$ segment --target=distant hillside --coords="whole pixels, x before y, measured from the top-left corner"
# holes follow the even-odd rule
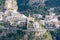
[[[60,7],[60,0],[48,0],[45,2],[45,6],[48,7]]]
[[[0,0],[0,11],[4,11],[5,0]]]
[[[51,8],[51,7],[55,8],[55,12],[58,16],[60,13],[60,0],[47,0],[45,3],[45,7],[47,8]]]
[[[43,2],[39,0],[36,1],[36,0],[31,0],[31,1],[30,0],[17,0],[17,5],[18,5],[18,11],[26,15],[28,15],[28,14],[37,14],[38,13],[38,14],[42,14],[42,15],[48,14],[48,12],[47,9],[45,8],[45,6],[40,6],[40,2]],[[30,4],[30,2],[34,1],[35,2]],[[40,2],[39,2],[40,1]]]
[[[33,12],[31,13],[32,14],[32,13],[44,14],[45,15],[45,14],[48,14],[48,11],[47,10],[52,7],[55,8],[55,13],[58,15],[60,13],[60,0],[47,0],[47,1],[45,1],[45,5],[42,8],[39,8],[39,7],[41,7],[40,5],[40,3],[43,3],[43,1],[40,0],[17,0],[17,5],[18,5],[18,11],[22,12],[24,14],[26,13],[26,14],[30,14],[28,13],[28,10],[30,10],[30,12]],[[42,10],[39,10],[39,9],[42,9]],[[38,7],[38,8],[37,7]],[[44,8],[43,8],[44,7]]]
[[[17,0],[18,10],[21,11],[29,9],[28,8],[28,1],[30,0]]]

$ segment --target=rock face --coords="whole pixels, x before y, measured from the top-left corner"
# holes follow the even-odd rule
[[[12,10],[17,10],[18,9],[17,5],[16,0],[6,0],[5,5],[5,7],[8,11],[9,9]]]
[[[22,22],[27,22],[26,21],[26,16],[22,14],[21,14],[16,10],[18,9],[17,5],[16,0],[6,0],[5,5],[6,10],[5,10],[4,14],[3,12],[0,12],[0,20],[9,21],[10,23],[15,25],[16,24],[20,24]],[[20,22],[18,21],[22,21]]]

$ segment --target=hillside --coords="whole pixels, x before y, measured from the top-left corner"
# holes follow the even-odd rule
[[[0,40],[60,40],[60,31],[59,33],[60,29],[60,21],[58,20],[59,16],[58,16],[60,13],[60,7],[59,3],[60,5],[60,0],[0,0],[0,32],[1,36],[0,34]]]

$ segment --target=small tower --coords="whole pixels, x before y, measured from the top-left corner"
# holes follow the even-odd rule
[[[30,13],[27,19],[27,28],[28,30],[28,26],[30,19]]]

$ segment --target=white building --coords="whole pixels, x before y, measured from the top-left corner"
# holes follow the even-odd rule
[[[42,15],[40,14],[33,14],[32,17],[35,18],[39,18],[37,19],[42,18]]]

